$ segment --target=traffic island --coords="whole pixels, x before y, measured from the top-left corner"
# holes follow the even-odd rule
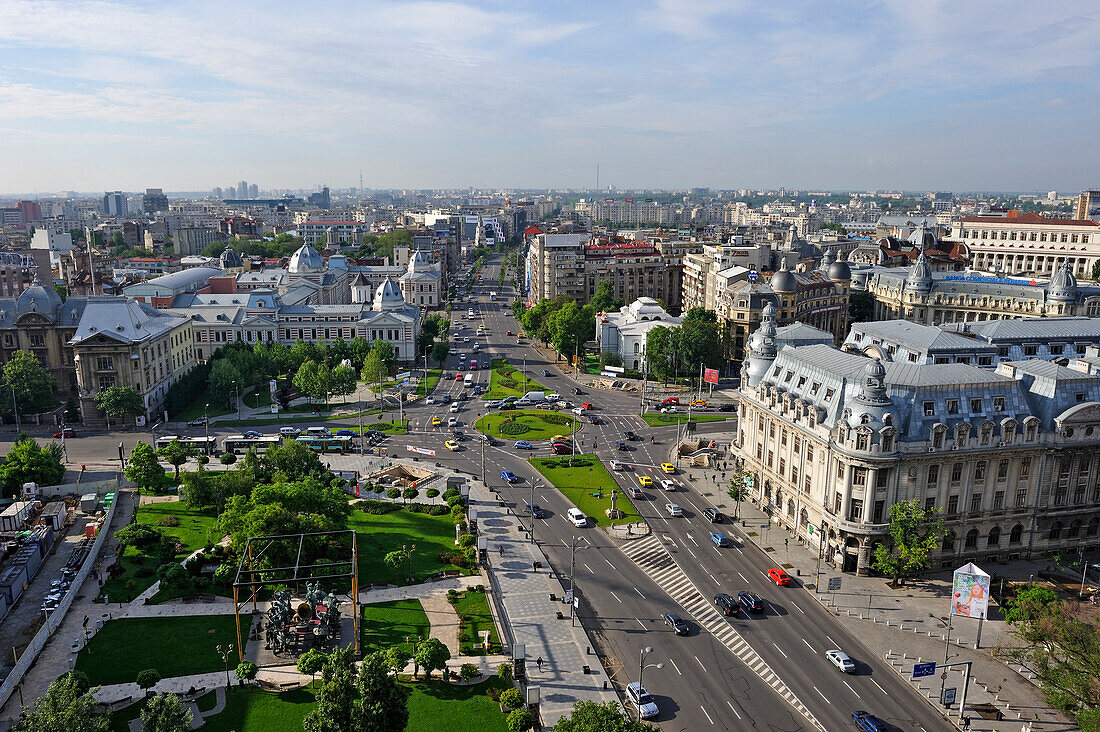
[[[598,459],[591,455],[577,455],[576,457],[544,458],[531,458],[530,462],[536,470],[597,525],[604,526],[634,523],[642,520],[629,500],[618,488],[614,479]],[[619,518],[609,518],[607,514],[614,508],[619,513]]]
[[[578,423],[574,417],[543,410],[504,410],[499,412],[488,414],[478,419],[474,425],[476,429],[492,437],[503,439],[546,440],[558,434],[570,435],[577,429]]]

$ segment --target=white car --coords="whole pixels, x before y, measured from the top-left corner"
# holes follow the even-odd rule
[[[464,343],[468,343],[469,341],[469,337],[463,337],[463,341]]]
[[[300,430],[297,428],[289,426],[284,426],[279,429],[280,435],[289,436],[296,436],[300,434]]]
[[[580,407],[576,407],[572,409],[572,413],[579,416],[583,415],[586,411],[582,408]]]
[[[456,355],[457,351],[456,349],[452,347],[450,350],[450,355]]]
[[[588,518],[583,512],[576,508],[570,508],[567,513],[567,519],[577,527],[586,527],[588,522]]]
[[[452,416],[448,418],[448,427],[453,427],[457,426],[457,418],[456,418]]]
[[[609,463],[610,467],[614,470],[623,470],[623,462],[613,459]]]
[[[435,404],[437,399],[433,396],[428,396],[426,400],[425,401],[426,404]]]
[[[641,719],[649,719],[659,715],[659,708],[651,696],[640,682],[631,682],[627,687],[626,693],[629,700],[636,708]]]
[[[452,413],[458,413],[460,410],[460,406],[459,402],[453,402],[448,409]]]
[[[857,669],[854,662],[845,652],[835,649],[825,651],[826,658],[841,671],[845,673],[853,673]]]
[[[669,515],[673,517],[681,517],[683,514],[682,509],[677,504],[671,503],[666,503],[665,508]]]
[[[562,399],[562,395],[555,393],[550,393],[546,395],[547,401],[558,401]]]
[[[662,488],[666,491],[675,491],[676,487],[676,483],[669,479],[662,479],[659,481]]]

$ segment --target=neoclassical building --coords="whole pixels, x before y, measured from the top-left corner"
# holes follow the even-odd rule
[[[752,499],[772,514],[772,520],[822,552],[824,559],[842,571],[869,572],[874,545],[887,537],[890,505],[914,499],[927,508],[942,510],[949,532],[934,560],[936,566],[949,567],[970,561],[1004,560],[1098,545],[1100,510],[1100,358],[1073,358],[1068,365],[1037,359],[1001,362],[991,369],[964,363],[888,362],[820,344],[781,347],[777,342],[776,308],[768,306],[761,327],[752,336],[742,373],[736,451],[753,478]]]
[[[352,303],[351,290],[352,275],[345,255],[333,255],[326,261],[315,248],[305,244],[292,254],[285,268],[279,267],[240,272],[237,276],[237,286],[238,290],[274,289],[288,302],[296,302],[315,305],[334,305]]]
[[[77,391],[76,363],[73,349],[69,342],[75,333],[88,297],[71,297],[64,304],[58,293],[51,287],[43,284],[36,273],[32,285],[16,297],[0,297],[0,365],[6,364],[16,351],[27,351],[36,356],[56,381],[60,393]]]

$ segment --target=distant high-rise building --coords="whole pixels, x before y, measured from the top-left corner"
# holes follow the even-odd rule
[[[330,207],[330,191],[328,186],[325,186],[321,192],[311,194],[308,198],[308,203],[326,209]]]
[[[224,190],[224,198],[228,199],[232,199],[237,197],[237,193],[235,185],[229,185]]]
[[[160,211],[168,211],[168,199],[161,188],[147,188],[143,198],[143,212],[150,214]]]
[[[214,198],[221,199],[223,196],[222,189],[219,187],[215,187],[212,191],[212,195]]]
[[[236,194],[237,198],[242,199],[248,198],[248,185],[246,181],[242,180],[239,183],[236,189]]]
[[[123,216],[128,213],[128,209],[126,196],[119,190],[114,192],[109,192],[104,194],[103,203],[103,213],[112,216]]]
[[[1075,219],[1080,220],[1087,220],[1100,221],[1100,190],[1085,190],[1079,194],[1077,203]]]
[[[34,201],[24,200],[18,202],[16,206],[22,213],[23,224],[27,224],[43,220],[40,204]]]
[[[248,188],[248,197],[254,199],[258,198],[259,192],[258,185],[254,184],[250,184]]]

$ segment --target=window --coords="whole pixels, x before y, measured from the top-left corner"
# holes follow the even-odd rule
[[[932,487],[938,483],[939,475],[939,465],[935,464],[929,466],[927,480],[927,484]]]
[[[924,508],[926,512],[930,512],[934,511],[936,502],[936,498],[934,497],[927,497],[925,500]]]
[[[760,442],[756,446],[756,456],[757,460],[761,460],[763,453],[763,446]]]
[[[811,390],[810,391],[811,395],[816,395],[821,385],[819,382],[813,382],[811,386]]]
[[[1026,429],[1025,437],[1026,441],[1034,441],[1036,434],[1036,426],[1033,424],[1029,424]]]
[[[781,432],[781,446],[787,446],[788,436],[787,431],[784,427]]]
[[[948,414],[958,414],[959,408],[959,400],[955,399],[948,399],[947,402],[947,410]]]
[[[1021,524],[1017,524],[1010,530],[1009,544],[1017,544],[1021,542],[1022,538],[1022,534],[1023,528]]]
[[[1030,457],[1026,457],[1021,460],[1019,474],[1020,478],[1028,478],[1030,470],[1031,458]]]
[[[966,548],[975,548],[977,541],[979,533],[977,529],[971,529],[967,534],[965,539],[964,546]]]
[[[974,479],[977,480],[984,480],[985,478],[987,463],[986,461],[979,461],[975,464]]]
[[[1051,526],[1049,530],[1048,537],[1049,540],[1058,540],[1061,536],[1062,526],[1061,522],[1055,521]]]
[[[774,453],[772,450],[768,450],[767,457],[767,464],[768,468],[772,467],[774,463]]]
[[[1004,506],[1004,500],[1005,494],[1003,490],[1000,490],[995,492],[994,496],[993,507],[994,510],[1001,510]]]
[[[891,452],[893,449],[893,440],[894,438],[892,434],[887,434],[882,437],[882,452]]]
[[[935,401],[924,401],[923,404],[924,416],[935,416]]]
[[[29,338],[30,338],[30,345],[33,347],[45,347],[44,335],[40,334],[31,334]]]
[[[835,389],[830,388],[826,390],[824,398],[825,401],[830,401],[835,393]]]
[[[852,522],[862,522],[863,501],[859,499],[852,499],[849,508],[848,520]]]
[[[1003,480],[1007,479],[1008,474],[1009,462],[1008,460],[1000,460],[998,464],[997,479],[999,480]]]
[[[1079,519],[1073,521],[1067,531],[1067,538],[1073,539],[1079,536],[1082,523]]]
[[[852,482],[854,486],[866,486],[867,469],[862,467],[853,468]]]
[[[987,536],[987,546],[997,546],[999,543],[1000,533],[1000,527],[995,526],[991,528]]]
[[[1017,489],[1015,497],[1015,508],[1022,508],[1026,506],[1027,496],[1027,489],[1025,488],[1023,489]]]
[[[954,515],[958,513],[958,502],[959,498],[957,495],[949,496],[948,501],[946,513],[950,515]]]
[[[868,450],[869,446],[869,435],[860,433],[862,434],[857,434],[856,443],[856,449],[862,451]]]
[[[964,464],[957,462],[952,465],[951,477],[950,479],[952,483],[956,483],[960,482],[961,478],[962,470]]]
[[[885,504],[885,500],[879,500],[875,502],[872,523],[879,524],[883,523]]]
[[[881,488],[887,487],[889,475],[889,468],[880,468],[876,473],[876,487]]]
[[[811,478],[807,475],[804,479],[804,491],[807,495],[811,493]]]
[[[933,447],[938,449],[943,447],[944,433],[943,429],[935,429],[933,432]]]
[[[99,356],[96,360],[96,370],[109,371],[114,369],[113,362],[113,358],[109,356]]]
[[[955,536],[953,532],[948,531],[944,535],[941,546],[941,552],[953,552]]]
[[[975,493],[971,495],[970,508],[970,513],[977,513],[981,511],[982,493]]]
[[[836,475],[837,479],[843,479],[845,476],[845,467],[843,463],[837,460],[836,465]]]
[[[1033,356],[1037,355],[1037,346],[1033,345],[1025,345],[1023,350],[1026,356]]]
[[[834,508],[833,513],[836,515],[840,515],[842,506],[842,494],[836,491],[834,499]]]
[[[98,378],[99,386],[100,390],[104,390],[110,387],[115,385],[115,378],[112,376],[101,376]]]

